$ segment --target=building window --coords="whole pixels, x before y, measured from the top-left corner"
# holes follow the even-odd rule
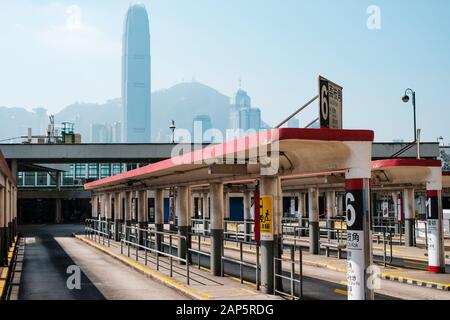
[[[91,178],[98,179],[98,164],[96,163],[91,163],[89,164],[88,165],[88,178]]]
[[[100,178],[103,178],[111,176],[111,164],[103,163],[105,164],[101,164],[100,169]]]
[[[48,184],[47,176],[48,176],[46,172],[37,172],[37,186],[47,186]]]
[[[18,186],[23,186],[24,184],[24,173],[22,172],[18,172],[17,179]]]
[[[36,184],[36,173],[34,172],[25,172],[24,177],[24,185],[27,186],[35,186]]]

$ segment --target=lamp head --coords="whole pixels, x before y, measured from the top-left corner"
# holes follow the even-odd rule
[[[410,99],[408,95],[405,94],[402,99],[403,102],[405,103],[409,102]]]

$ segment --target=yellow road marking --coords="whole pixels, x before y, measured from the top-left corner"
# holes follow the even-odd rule
[[[240,279],[236,277],[228,275],[225,275],[226,278],[229,278],[238,282],[240,282]],[[243,280],[243,283],[249,285],[256,287],[256,284],[249,282],[245,280]]]
[[[407,259],[411,260],[410,259],[418,261],[427,262],[428,262],[428,259],[424,258],[417,257],[413,256],[403,255],[398,258]]]
[[[1,278],[0,283],[0,297],[3,296],[4,291],[6,288],[6,281],[9,269],[9,267],[5,267],[1,269],[0,268],[1,272],[0,277]],[[14,238],[13,244],[11,248],[8,251],[7,257],[8,265],[10,265],[10,263],[13,257],[13,254],[17,245],[18,238],[17,234]]]
[[[416,265],[425,266],[428,265],[423,263],[425,262],[416,261],[406,260],[402,261],[405,263],[403,264],[411,264]]]
[[[245,291],[253,295],[256,295],[259,294],[251,290],[243,288],[240,288],[240,290]]]
[[[340,284],[347,286],[348,284],[348,282],[346,281],[340,281]]]
[[[339,289],[335,289],[334,292],[341,295],[347,296],[347,291],[345,290]]]
[[[6,279],[7,277],[8,272],[8,268],[7,267],[3,268],[3,269],[0,276],[1,279]]]
[[[376,249],[382,251],[384,250],[384,247],[377,246],[373,246],[373,249]],[[393,249],[393,252],[396,253],[401,253],[401,251],[399,250]],[[390,252],[390,249],[385,250],[388,252]]]

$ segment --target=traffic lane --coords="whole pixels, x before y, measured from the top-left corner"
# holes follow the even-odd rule
[[[304,275],[303,278],[303,299],[308,300],[347,300],[347,286],[343,284]],[[225,274],[233,277],[239,280],[240,274],[240,267],[238,263],[225,260],[224,265]],[[244,280],[254,284],[256,283],[256,269],[244,266],[243,265],[242,270]],[[290,281],[286,279],[282,279],[283,292],[290,294],[291,290]],[[202,267],[210,268],[210,261],[208,256],[201,255],[200,263]],[[375,293],[375,300],[394,300],[397,298],[386,295]],[[198,263],[198,256],[196,253],[192,253],[192,263]],[[298,298],[300,289],[299,284],[295,284],[295,294]],[[283,272],[283,276],[290,276],[290,272]],[[172,248],[172,254],[176,254],[176,248]],[[294,277],[299,280],[299,274],[297,273]],[[168,247],[166,247],[164,251],[168,252]]]
[[[71,300],[75,299],[90,300],[119,299],[167,299],[174,300],[187,299],[187,297],[163,285],[128,267],[111,257],[91,247],[84,244],[72,237],[72,233],[84,233],[84,224],[68,224],[66,225],[37,225],[21,226],[20,231],[26,243],[19,274],[21,274],[17,283],[18,289],[14,299],[33,300]],[[70,265],[80,266],[81,276],[81,290],[69,290],[66,284],[69,274],[65,273]]]
[[[18,230],[23,237],[33,237],[43,235],[49,235],[55,237],[70,236],[74,234],[84,234],[84,224],[79,224],[51,224],[29,225],[19,225]]]
[[[57,242],[52,235],[41,232],[35,234],[28,232],[25,241],[25,245],[23,258],[21,275],[18,286],[18,300],[105,300],[104,296],[81,270],[80,277],[81,290],[69,289],[67,285],[68,278],[73,273],[67,274],[67,267],[77,265],[74,261]]]
[[[72,257],[74,261],[94,284],[107,300],[184,300],[188,299],[186,296],[142,274],[135,270],[128,267],[121,262],[93,247],[89,246],[75,238],[63,237],[57,237],[56,240],[65,251]]]

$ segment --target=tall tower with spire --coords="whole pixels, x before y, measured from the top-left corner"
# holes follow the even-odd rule
[[[144,5],[140,4],[135,4],[130,6],[125,17],[124,24],[122,66],[122,92],[123,114],[123,141],[129,143],[148,143],[151,139],[151,76],[150,35],[148,14]]]

